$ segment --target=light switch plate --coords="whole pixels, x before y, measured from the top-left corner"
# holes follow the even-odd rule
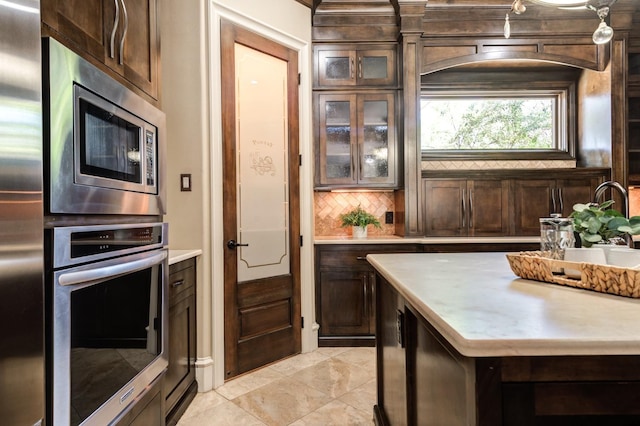
[[[184,192],[185,191],[191,191],[191,174],[181,174],[180,177],[180,190]]]

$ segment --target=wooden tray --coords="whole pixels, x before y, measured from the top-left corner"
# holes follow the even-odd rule
[[[626,297],[640,298],[640,270],[615,266],[559,260],[544,257],[542,252],[538,251],[528,251],[530,252],[510,253],[506,255],[512,270],[516,275],[522,278],[579,288]],[[575,279],[563,274],[559,274],[551,271],[563,270],[565,268],[581,271],[581,279]]]

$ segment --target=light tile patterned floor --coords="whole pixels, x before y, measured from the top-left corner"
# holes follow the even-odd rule
[[[241,425],[272,426],[369,426],[373,425],[373,409],[376,399],[375,364],[375,348],[320,348],[315,351],[287,359],[232,380],[215,390],[198,394],[180,420],[177,426],[237,426]]]

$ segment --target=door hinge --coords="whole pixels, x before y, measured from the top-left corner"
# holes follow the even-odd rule
[[[300,242],[300,247],[304,246],[303,245],[303,237],[301,234],[299,238]]]
[[[302,154],[300,154],[299,157],[299,166],[302,166]]]
[[[301,73],[298,73],[298,85],[302,84],[301,83]]]
[[[301,317],[301,328],[304,328],[304,317]]]

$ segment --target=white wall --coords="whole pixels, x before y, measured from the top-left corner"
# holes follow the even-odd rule
[[[298,51],[302,78],[300,89],[300,150],[304,160],[301,170],[301,231],[306,240],[302,250],[302,313],[306,320],[303,332],[303,353],[317,347],[317,328],[315,324],[313,280],[313,197],[311,109],[311,10],[293,0],[256,1],[252,0],[184,0],[178,1],[160,0],[162,51],[162,106],[167,115],[168,140],[168,211],[166,218],[170,225],[170,247],[174,249],[203,249],[203,255],[198,259],[197,346],[197,378],[201,392],[224,384],[223,256],[222,219],[222,141],[221,137],[219,19],[224,18]],[[179,192],[180,173],[191,173],[193,178],[193,192]]]

